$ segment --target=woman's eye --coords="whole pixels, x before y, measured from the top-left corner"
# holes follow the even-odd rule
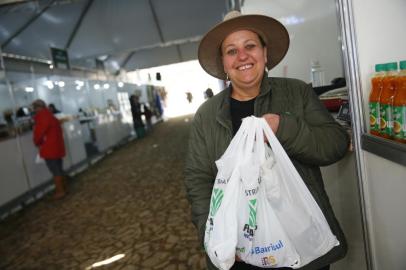
[[[227,50],[226,53],[228,55],[234,55],[238,52],[237,51],[236,49],[229,49],[231,50]]]
[[[246,47],[246,49],[252,49],[256,47],[256,45],[254,44],[247,44]]]

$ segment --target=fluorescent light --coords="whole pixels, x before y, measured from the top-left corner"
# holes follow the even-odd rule
[[[84,84],[84,82],[79,80],[75,80],[75,82],[78,86],[82,87]]]
[[[51,89],[50,90],[54,88],[54,85],[52,81],[48,80],[45,82],[45,85],[49,88],[47,89]]]
[[[295,25],[304,23],[305,19],[301,17],[299,17],[292,15],[293,16],[283,17],[278,19],[285,25]]]
[[[28,92],[33,92],[34,90],[34,88],[32,87],[25,87],[25,91]]]
[[[58,84],[59,87],[64,87],[65,86],[65,82],[63,81],[59,81]]]

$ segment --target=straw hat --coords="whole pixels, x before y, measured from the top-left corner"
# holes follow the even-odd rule
[[[221,54],[221,45],[226,36],[238,30],[250,30],[258,34],[265,41],[267,48],[267,68],[270,70],[280,62],[287,53],[289,46],[289,35],[285,27],[278,21],[274,18],[262,15],[241,15],[241,13],[237,11],[231,11],[225,16],[223,21],[212,28],[201,40],[198,50],[198,57],[200,64],[206,72],[215,77],[225,80],[227,76],[224,71]]]

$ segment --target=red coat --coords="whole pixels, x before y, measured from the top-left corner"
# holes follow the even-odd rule
[[[62,129],[59,120],[55,118],[53,114],[46,108],[44,108],[35,114],[34,118],[35,126],[34,124],[33,140],[35,145],[39,147],[39,153],[42,158],[47,159],[57,159],[65,157],[65,149]]]

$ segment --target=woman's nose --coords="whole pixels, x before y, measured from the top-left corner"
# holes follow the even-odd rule
[[[238,52],[238,58],[241,60],[243,60],[247,58],[248,56],[247,52],[243,49],[239,49]]]

